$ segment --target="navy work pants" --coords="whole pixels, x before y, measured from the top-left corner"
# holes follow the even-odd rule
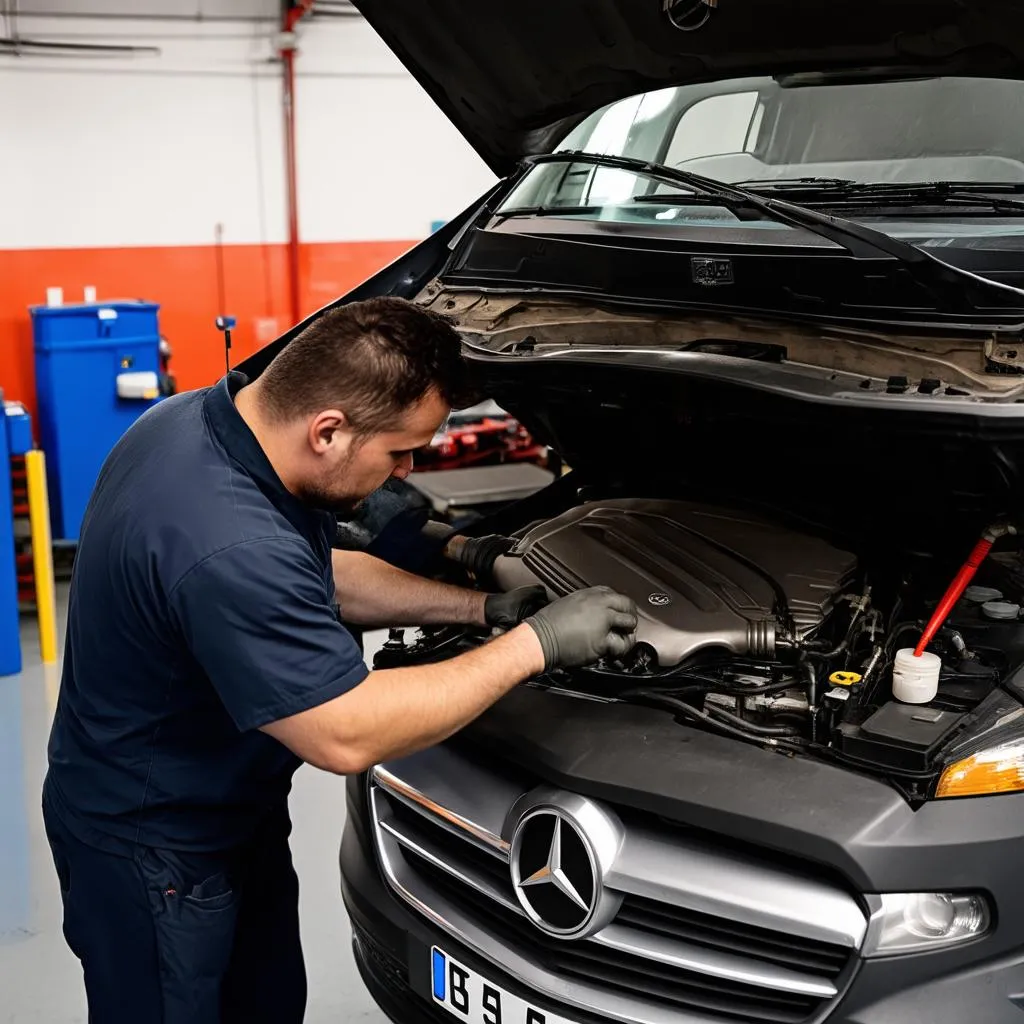
[[[245,846],[225,853],[179,853],[136,845],[125,856],[94,848],[75,838],[45,800],[44,819],[63,895],[65,939],[83,966],[91,1024],[301,1024],[306,1000],[306,980],[298,928],[298,882],[290,859],[287,812]]]

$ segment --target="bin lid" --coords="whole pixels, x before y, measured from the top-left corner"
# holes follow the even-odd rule
[[[91,303],[65,304],[59,306],[35,305],[29,307],[30,313],[34,316],[79,316],[98,313],[101,309],[110,309],[141,312],[158,310],[160,304],[143,300],[122,299]]]

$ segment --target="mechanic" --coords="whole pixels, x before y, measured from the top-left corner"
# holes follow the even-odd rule
[[[81,531],[71,590],[63,679],[51,737],[42,808],[63,896],[65,939],[82,962],[91,1024],[210,1024],[214,1021],[287,1024],[303,1019],[306,985],[299,937],[297,880],[290,857],[287,800],[292,775],[302,761],[343,776],[439,742],[467,724],[510,689],[546,668],[582,664],[626,652],[635,640],[636,609],[630,600],[600,587],[547,604],[541,587],[489,595],[415,576],[364,553],[331,550],[338,511],[350,510],[388,479],[410,473],[414,451],[428,443],[464,390],[466,372],[457,335],[447,320],[401,299],[381,298],[328,311],[296,337],[252,384],[235,371],[212,388],[171,397],[144,415],[117,444],[100,474]],[[360,625],[466,623],[504,630],[491,643],[439,665],[370,672],[338,615]],[[503,544],[473,540],[458,549],[479,571]]]

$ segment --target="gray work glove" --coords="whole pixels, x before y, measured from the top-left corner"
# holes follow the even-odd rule
[[[548,604],[547,592],[543,586],[534,585],[517,588],[506,593],[492,594],[486,598],[484,609],[487,625],[504,630],[511,629]]]
[[[493,582],[492,574],[495,561],[499,557],[508,553],[516,542],[511,538],[498,535],[488,535],[477,538],[470,538],[455,549],[453,557],[461,565],[480,583],[486,586]]]
[[[635,646],[638,623],[638,609],[631,599],[606,587],[595,587],[577,592],[553,602],[524,621],[536,632],[543,649],[546,669],[576,667],[593,663],[601,659],[621,657]]]

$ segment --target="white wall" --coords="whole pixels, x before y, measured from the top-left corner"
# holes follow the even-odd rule
[[[367,24],[356,18],[303,26],[297,67],[298,156],[300,167],[300,211],[303,239],[310,241],[345,239],[406,239],[426,236],[432,221],[448,219],[464,208],[494,183],[494,176]]]
[[[264,22],[115,21],[24,18],[19,26],[22,37],[157,46],[160,55],[104,57],[0,57],[0,249],[25,248],[204,244],[213,242],[216,224],[223,223],[225,242],[281,242],[286,236],[280,69],[274,57],[274,25]],[[493,176],[361,19],[318,20],[300,26],[297,97],[300,228],[304,241],[415,239],[427,235],[432,221],[452,217],[490,184]]]

